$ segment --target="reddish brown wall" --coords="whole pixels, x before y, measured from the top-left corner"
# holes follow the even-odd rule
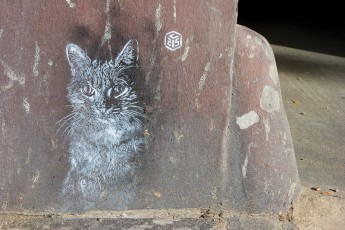
[[[238,87],[244,92],[233,91],[232,82],[235,45],[236,1],[181,0],[99,1],[56,1],[27,1],[16,0],[0,2],[0,87],[1,103],[0,118],[1,122],[0,177],[0,205],[2,211],[56,211],[63,200],[59,195],[62,182],[69,168],[67,141],[57,131],[57,122],[69,113],[66,86],[70,80],[70,70],[65,55],[65,45],[71,41],[86,50],[91,58],[108,59],[115,56],[129,38],[137,39],[140,47],[139,72],[136,84],[141,100],[149,119],[144,122],[146,139],[141,183],[135,201],[127,208],[172,208],[222,206],[229,209],[253,212],[286,210],[286,196],[281,200],[266,203],[267,209],[248,205],[248,191],[255,193],[256,183],[262,183],[259,178],[243,183],[243,164],[245,156],[241,146],[248,143],[242,140],[236,124],[237,108],[242,101],[231,101],[232,94],[240,93],[244,103],[248,89]],[[175,30],[183,35],[183,47],[173,52],[164,47],[164,34]],[[289,130],[284,117],[276,121],[276,127]],[[290,167],[291,161],[285,166],[283,161],[277,161],[271,166]],[[284,183],[290,180],[290,172],[295,177],[297,173],[295,168],[287,173]],[[236,68],[247,68],[246,64],[239,64]],[[256,198],[249,202],[260,202],[260,197]],[[281,191],[286,194],[285,186]],[[264,146],[260,151],[266,151]],[[276,204],[275,209],[270,208]]]

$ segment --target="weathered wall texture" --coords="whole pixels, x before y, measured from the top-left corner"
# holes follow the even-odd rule
[[[127,1],[123,0],[87,1],[26,1],[17,0],[0,2],[0,85],[1,105],[0,116],[1,124],[0,210],[5,211],[58,211],[61,203],[66,202],[59,196],[63,180],[69,168],[68,140],[57,131],[59,127],[56,123],[71,112],[66,97],[66,87],[70,80],[70,70],[65,54],[65,45],[70,42],[76,43],[87,52],[91,58],[104,60],[115,57],[120,48],[131,38],[138,40],[140,49],[139,73],[135,81],[140,100],[149,119],[144,120],[146,142],[142,160],[141,180],[134,201],[128,205],[128,209],[153,208],[176,208],[220,206],[229,209],[253,212],[273,212],[287,209],[292,198],[298,182],[289,130],[282,106],[277,75],[273,55],[265,42],[241,27],[237,27],[239,34],[236,38],[236,1],[209,1],[153,0]],[[164,47],[164,35],[171,31],[176,31],[182,35],[183,46],[175,51]],[[245,43],[251,35],[254,43]],[[239,42],[235,56],[235,39]],[[254,62],[259,63],[252,68],[246,68]],[[237,70],[233,81],[234,66]],[[246,57],[254,61],[245,61]]]

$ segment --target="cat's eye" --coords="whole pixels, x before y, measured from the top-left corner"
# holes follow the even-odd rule
[[[118,85],[114,87],[110,89],[109,88],[108,95],[109,97],[113,97],[116,98],[121,96],[127,92],[128,91],[128,87],[127,87],[123,85]]]
[[[95,91],[91,86],[87,85],[86,85],[82,88],[82,92],[85,96],[90,97],[94,96],[95,95]]]

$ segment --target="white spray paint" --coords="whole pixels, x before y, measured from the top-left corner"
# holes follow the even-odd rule
[[[209,61],[205,66],[204,71],[198,83],[198,88],[196,93],[195,104],[196,108],[198,109],[200,108],[200,104],[198,98],[200,95],[203,89],[206,82],[207,77],[209,73],[211,67],[211,63]]]
[[[66,0],[66,1],[70,8],[73,8],[77,5],[74,3],[70,0]]]
[[[150,63],[148,67],[147,73],[145,76],[145,82],[147,85],[149,81],[152,73],[152,69],[155,63],[156,59],[155,51],[156,49],[158,36],[162,27],[161,14],[162,7],[159,3],[157,9],[156,7],[155,16],[155,36],[152,42],[152,49],[150,57]]]
[[[25,85],[25,75],[17,72],[6,64],[6,63],[1,60],[0,60],[3,66],[4,70],[4,74],[9,80],[8,84],[4,86],[1,86],[1,88],[4,92],[5,91],[13,87],[14,83],[14,82],[18,82],[21,85]]]
[[[187,38],[185,43],[185,47],[183,55],[181,57],[181,61],[183,62],[187,59],[189,52],[190,48],[189,43],[190,43],[190,39],[188,38]],[[192,37],[191,40],[193,39]]]
[[[58,122],[64,130],[69,140],[69,153],[70,169],[64,181],[62,193],[63,201],[62,208],[67,211],[76,210],[80,211],[93,209],[99,204],[111,208],[125,209],[129,200],[133,198],[136,181],[135,169],[139,166],[135,162],[144,144],[142,123],[140,119],[144,115],[141,107],[137,105],[138,98],[132,86],[131,80],[126,77],[127,71],[136,66],[138,46],[136,40],[130,40],[121,51],[114,61],[108,61],[101,63],[96,60],[92,61],[80,47],[74,44],[67,44],[66,51],[72,74],[71,83],[67,85],[68,96],[73,112]]]
[[[107,0],[106,3],[105,11],[104,11],[106,15],[106,20],[105,24],[104,33],[101,41],[101,45],[102,47],[105,43],[106,42],[110,40],[111,38],[111,27],[109,11],[110,11],[110,0]]]
[[[2,38],[3,30],[4,29],[0,29],[0,40]]]
[[[236,118],[236,123],[239,125],[240,129],[246,129],[251,126],[258,122],[259,122],[260,118],[256,112],[255,111],[251,111],[241,116]]]
[[[36,78],[39,74],[38,67],[39,66],[40,58],[40,46],[39,48],[38,43],[36,40],[35,45],[35,52],[34,59],[33,70],[33,74]]]
[[[206,79],[208,75],[210,70],[211,64],[209,61],[205,66],[204,71],[198,83],[198,87],[197,96],[199,96],[204,87],[205,83],[206,83]]]
[[[162,7],[160,3],[156,9],[155,14],[155,20],[156,18],[155,24],[156,30],[156,34],[157,36],[160,31],[162,27],[161,14]]]
[[[280,100],[279,93],[271,86],[265,86],[262,92],[260,99],[260,107],[264,110],[270,113],[274,112],[275,111],[279,111],[280,109]]]
[[[176,23],[177,14],[176,1],[177,0],[173,0],[173,15],[175,23]]]

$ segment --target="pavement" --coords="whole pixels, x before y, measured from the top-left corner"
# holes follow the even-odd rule
[[[294,205],[293,222],[301,229],[343,229],[345,222],[345,182],[345,82],[345,58],[337,56],[276,45],[272,45],[275,55],[280,78],[283,100],[292,135],[299,174],[303,188],[301,197]]]

